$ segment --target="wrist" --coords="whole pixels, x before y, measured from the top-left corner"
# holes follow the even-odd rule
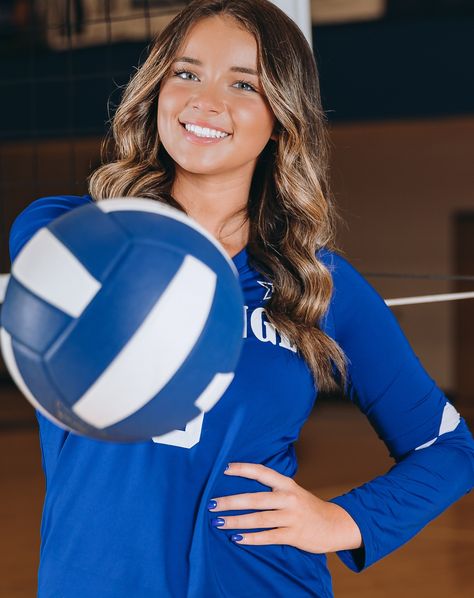
[[[362,547],[363,543],[362,536],[359,527],[349,513],[339,505],[332,502],[328,502],[331,510],[331,520],[333,532],[332,537],[334,546],[330,552],[334,552],[342,550],[354,550]]]

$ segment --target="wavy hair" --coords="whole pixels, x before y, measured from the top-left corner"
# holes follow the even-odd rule
[[[322,321],[328,309],[333,287],[331,274],[316,254],[320,248],[334,249],[335,215],[328,184],[328,144],[325,115],[321,105],[318,72],[313,53],[302,32],[288,16],[268,0],[193,0],[169,23],[153,42],[147,58],[128,83],[112,121],[112,127],[103,144],[103,164],[89,178],[89,192],[95,200],[113,197],[135,196],[149,198],[165,203],[186,212],[171,194],[175,173],[174,163],[160,142],[157,125],[157,107],[161,81],[168,72],[190,28],[201,19],[219,15],[231,16],[240,27],[251,33],[257,41],[257,67],[264,92],[277,121],[277,141],[270,139],[258,159],[252,180],[245,216],[249,223],[248,257],[250,265],[273,281],[273,294],[264,307],[270,323],[294,345],[307,364],[313,376],[316,390],[331,391],[344,384],[346,377],[346,358],[338,344],[321,330]]]

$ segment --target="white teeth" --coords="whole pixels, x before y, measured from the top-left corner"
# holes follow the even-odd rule
[[[195,125],[185,124],[186,130],[193,132],[196,136],[200,137],[213,138],[223,138],[228,136],[228,133],[223,132],[207,128],[203,128]]]

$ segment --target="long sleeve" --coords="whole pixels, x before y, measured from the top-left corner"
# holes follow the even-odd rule
[[[349,361],[347,394],[367,417],[395,460],[395,464],[386,474],[331,500],[348,511],[359,526],[363,540],[363,549],[342,551],[336,553],[348,567],[357,572],[369,566],[405,543],[433,519],[472,488],[474,481],[474,442],[466,423],[433,380],[429,377],[408,343],[395,318],[381,297],[349,263],[339,256],[328,252],[325,260],[332,273],[334,289],[330,312],[332,316],[336,339],[344,351]]]
[[[12,263],[22,248],[31,237],[41,228],[47,225],[55,219],[68,212],[72,209],[88,203],[92,201],[89,196],[63,196],[54,196],[41,198],[34,201],[18,215],[11,227],[9,241],[9,249],[11,262]]]

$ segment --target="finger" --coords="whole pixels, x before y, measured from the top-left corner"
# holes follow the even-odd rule
[[[294,480],[287,476],[285,476],[274,470],[261,464],[251,463],[229,463],[228,466],[224,473],[227,475],[233,475],[250,478],[258,481],[276,490],[283,490],[287,489],[294,484]]]
[[[266,511],[241,515],[220,517],[215,519],[225,522],[221,525],[215,525],[220,529],[248,529],[267,528],[284,527],[289,525],[290,521],[290,516],[286,512],[279,510],[274,511]],[[213,519],[212,526],[216,523]]]
[[[247,493],[232,495],[210,499],[216,501],[217,505],[214,509],[209,509],[214,512],[232,510],[257,509],[262,510],[283,508],[285,505],[285,498],[283,495],[273,492],[256,492],[252,493]]]
[[[267,530],[260,532],[237,534],[233,534],[231,538],[236,544],[255,545],[280,544],[288,544],[287,534],[285,528],[277,528],[279,529]],[[236,535],[242,536],[242,540],[238,541],[233,539]]]

